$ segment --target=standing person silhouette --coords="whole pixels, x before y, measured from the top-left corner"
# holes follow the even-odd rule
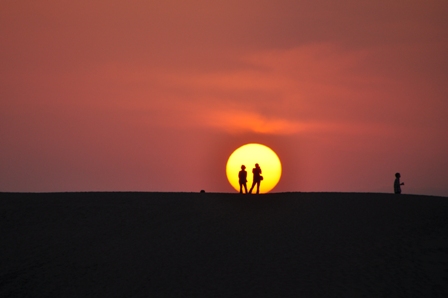
[[[263,179],[261,175],[262,171],[260,167],[257,162],[257,164],[255,164],[255,169],[254,167],[252,171],[253,175],[253,182],[251,188],[249,192],[251,194],[253,189],[256,184],[257,186],[257,190],[256,194],[259,194],[260,183],[262,179]]]
[[[243,186],[245,190],[246,195],[247,193],[247,172],[245,170],[246,167],[243,164],[241,167],[241,170],[238,175],[239,179],[240,190],[240,194],[242,194]]]
[[[395,176],[396,178],[394,182],[394,193],[397,194],[401,194],[401,185],[404,185],[404,183],[400,183],[400,177],[401,177],[400,173],[396,173]]]

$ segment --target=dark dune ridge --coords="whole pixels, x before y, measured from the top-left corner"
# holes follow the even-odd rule
[[[1,242],[0,247],[0,297],[448,297],[448,198],[440,197],[363,193],[284,193],[246,196],[235,194],[206,193],[74,193],[22,194],[0,193]]]

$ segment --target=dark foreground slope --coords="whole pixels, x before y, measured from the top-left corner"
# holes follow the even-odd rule
[[[4,194],[0,195],[0,297],[448,297],[448,198],[381,194],[307,193],[292,193],[244,196],[234,194],[164,193],[66,193],[44,194]]]

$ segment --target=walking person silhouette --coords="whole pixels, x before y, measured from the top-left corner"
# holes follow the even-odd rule
[[[257,162],[257,164],[255,164],[255,169],[254,167],[252,171],[253,175],[253,182],[251,188],[249,192],[251,194],[253,189],[256,184],[257,186],[257,190],[256,194],[259,194],[260,183],[263,178],[261,175],[262,171],[260,167]]]
[[[404,185],[404,183],[400,183],[400,177],[401,177],[400,173],[396,173],[395,176],[396,178],[394,182],[394,193],[397,194],[401,194],[401,185]]]
[[[247,172],[245,170],[246,167],[243,164],[241,167],[241,170],[238,175],[239,179],[240,190],[240,194],[242,194],[243,186],[245,190],[246,195],[248,191],[247,190]]]

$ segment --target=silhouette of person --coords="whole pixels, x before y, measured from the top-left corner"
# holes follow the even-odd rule
[[[241,170],[238,175],[239,179],[240,190],[240,194],[242,194],[243,186],[245,190],[246,195],[247,193],[247,172],[245,170],[246,167],[243,164],[241,167]]]
[[[256,184],[257,186],[257,190],[256,194],[259,194],[260,183],[262,179],[261,172],[262,174],[262,171],[260,167],[257,162],[257,164],[255,164],[255,169],[254,167],[252,171],[253,175],[253,182],[251,188],[249,192],[251,194],[253,189]]]
[[[395,176],[396,178],[394,182],[394,193],[397,194],[401,194],[401,185],[404,185],[404,183],[400,183],[400,177],[401,177],[400,173],[396,173]]]

